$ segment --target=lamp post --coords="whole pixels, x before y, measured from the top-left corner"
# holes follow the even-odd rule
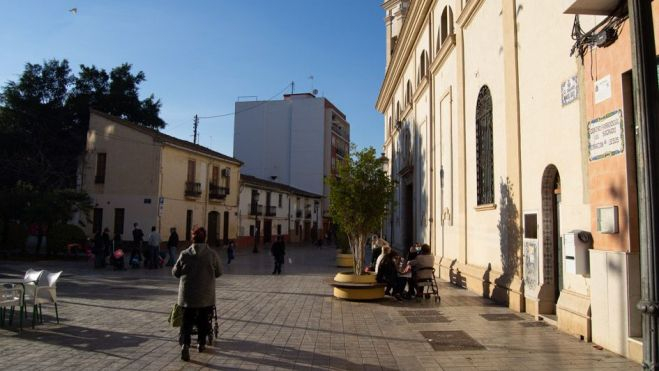
[[[657,129],[657,86],[656,47],[654,37],[653,15],[650,2],[642,0],[628,0],[628,4],[632,50],[632,75],[633,79],[635,122],[638,128],[637,143],[639,234],[641,277],[641,300],[637,306],[643,316],[643,370],[659,370],[659,274],[657,267],[659,260],[659,251],[656,246],[659,238],[659,208],[656,201],[659,195],[659,174],[656,169],[659,162],[659,151],[656,145]]]
[[[254,240],[253,253],[258,253],[258,245],[260,232],[259,217],[259,198],[260,194],[258,191],[254,191],[252,199],[252,205],[255,216]]]

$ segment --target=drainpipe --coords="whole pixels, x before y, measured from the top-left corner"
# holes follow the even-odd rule
[[[659,370],[659,325],[658,321],[659,311],[659,276],[657,270],[659,263],[659,253],[656,246],[656,240],[659,235],[659,205],[657,205],[659,193],[659,174],[656,167],[659,162],[659,155],[656,144],[651,146],[652,141],[659,135],[657,131],[657,65],[651,2],[646,0],[628,0],[628,4],[632,50],[632,69],[635,119],[637,126],[637,146],[639,233],[641,268],[641,300],[637,306],[643,316],[643,361],[642,365],[645,370]]]

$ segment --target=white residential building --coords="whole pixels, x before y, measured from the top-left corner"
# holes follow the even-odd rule
[[[327,99],[308,93],[286,94],[283,100],[236,102],[235,108],[234,139],[234,156],[244,162],[241,172],[263,179],[268,179],[315,194],[324,196],[321,205],[322,225],[317,226],[323,230],[327,230],[329,226],[328,209],[328,198],[329,190],[324,181],[325,176],[336,173],[336,163],[349,153],[350,127],[345,115]]]

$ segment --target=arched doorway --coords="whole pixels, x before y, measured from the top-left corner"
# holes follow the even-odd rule
[[[219,241],[218,231],[219,221],[220,214],[215,211],[211,211],[208,215],[208,228],[207,243],[211,246],[217,246]]]
[[[550,165],[545,168],[542,180],[542,217],[543,279],[544,283],[551,291],[551,297],[555,305],[557,303],[563,286],[562,246],[560,225],[561,203],[561,182],[558,170],[554,165]]]

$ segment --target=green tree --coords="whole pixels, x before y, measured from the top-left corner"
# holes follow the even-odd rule
[[[330,188],[330,207],[329,212],[333,219],[347,235],[349,240],[354,259],[353,266],[355,274],[362,274],[365,262],[365,245],[367,236],[375,231],[379,230],[388,205],[390,205],[394,188],[392,181],[382,168],[381,159],[376,157],[375,149],[371,147],[358,151],[353,148],[350,156],[338,164],[338,176],[328,178],[327,182]]]
[[[77,77],[73,74],[67,60],[49,60],[41,64],[27,63],[23,72],[16,81],[10,81],[0,91],[0,176],[0,225],[7,226],[10,220],[17,220],[50,224],[66,222],[75,210],[88,211],[89,199],[85,193],[72,190],[76,185],[76,174],[80,157],[83,153],[89,122],[89,109],[93,108],[131,121],[144,126],[160,129],[165,127],[165,123],[159,116],[161,103],[152,95],[143,100],[139,100],[139,85],[146,80],[143,71],[132,73],[130,64],[123,64],[115,68],[108,74],[105,70],[81,65]],[[0,241],[7,240],[6,228],[1,228],[4,234]]]
[[[41,65],[28,63],[17,81],[10,81],[2,89],[0,96],[0,169],[0,189],[14,187],[19,180],[33,185],[38,189],[56,189],[74,186],[78,159],[83,150],[89,123],[89,107],[132,121],[141,125],[158,129],[164,128],[166,124],[159,116],[161,103],[152,95],[143,100],[139,100],[139,84],[146,80],[143,72],[132,73],[130,64],[123,64],[114,68],[109,75],[105,70],[81,65],[78,76],[73,75],[67,60],[48,60]]]

